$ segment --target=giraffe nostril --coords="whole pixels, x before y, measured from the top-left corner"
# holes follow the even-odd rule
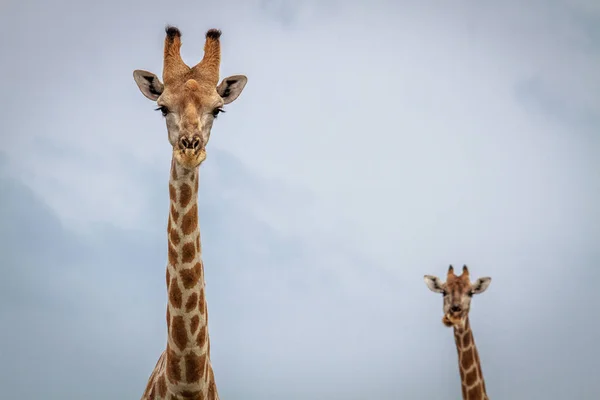
[[[179,148],[182,150],[190,149],[193,150],[197,150],[201,145],[201,139],[199,135],[195,135],[191,137],[192,138],[185,136],[179,139]]]
[[[197,135],[195,135],[192,139],[191,148],[194,150],[198,149],[200,145],[200,137]]]
[[[461,307],[458,305],[452,305],[450,311],[456,313],[456,312],[460,312],[461,311]]]
[[[179,141],[179,146],[181,149],[185,149],[189,147],[189,142],[187,138],[185,137],[181,137]]]

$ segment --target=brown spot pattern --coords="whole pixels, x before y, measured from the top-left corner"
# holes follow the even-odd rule
[[[179,363],[180,361],[180,356],[179,358],[171,348],[168,345],[167,350],[167,363],[166,370],[167,376],[170,382],[174,384],[178,383],[181,379],[181,371]]]
[[[463,383],[461,387],[462,389],[462,395],[463,399],[468,399],[467,396],[467,392],[466,387]]]
[[[185,390],[181,392],[181,396],[187,399],[199,400],[203,400],[204,399],[203,394],[199,391],[193,391]]]
[[[177,278],[173,277],[171,281],[169,292],[169,297],[170,303],[174,308],[179,309],[182,307],[182,293],[177,283]]]
[[[171,216],[174,222],[177,223],[179,217],[179,213],[176,210],[173,204],[172,203],[170,211],[171,215]]]
[[[197,342],[198,347],[203,348],[204,345],[206,341],[206,326],[203,326],[198,333],[196,342]]]
[[[186,378],[186,382],[190,383],[199,381],[203,375],[206,361],[206,355],[202,353],[201,357],[192,352],[185,356]]]
[[[485,391],[485,384],[483,381],[483,376],[482,371],[481,364],[477,350],[475,350],[475,354],[477,366],[478,373],[480,378],[482,379],[482,384]]]
[[[173,185],[169,184],[169,196],[171,201],[176,203],[177,201],[177,195],[175,187]]]
[[[465,373],[463,369],[461,368],[459,368],[460,378],[461,376],[461,382],[464,382],[465,378]]]
[[[479,377],[481,381],[480,382],[483,392],[486,393],[486,390],[485,381],[484,381],[480,366],[478,364],[478,369]]]
[[[482,400],[482,396],[481,387],[480,385],[476,385],[476,386],[470,389],[467,394],[469,400]]]
[[[157,385],[158,390],[160,398],[164,398],[166,395],[167,388],[165,379],[164,375],[162,375],[158,378]]]
[[[177,265],[178,257],[178,256],[177,252],[173,246],[169,244],[168,249],[168,259],[170,264],[174,266]]]
[[[192,335],[195,334],[197,329],[198,329],[199,323],[199,317],[198,315],[194,315],[191,320],[190,325],[190,330]]]
[[[166,367],[165,374],[155,377],[155,370],[145,392],[151,398],[158,396],[164,398],[179,399],[168,391],[167,379],[172,384],[181,383],[183,378],[189,383],[197,382],[207,375],[209,380],[208,399],[215,399],[217,394],[213,371],[208,360],[208,351],[199,356],[192,352],[180,357],[175,353],[172,347],[168,344],[166,353]],[[201,261],[196,263],[193,267],[181,270],[177,276],[172,276],[168,268],[166,272],[166,281],[170,305],[176,309],[181,309],[183,304],[183,294],[178,284],[179,276],[185,289],[190,289],[197,285],[202,276],[203,268]],[[169,263],[175,266],[179,264],[179,254],[175,247],[182,243],[182,235],[172,226],[178,223],[180,215],[176,208],[175,204],[171,204],[167,228],[169,240],[168,253]],[[183,316],[178,315],[171,317],[169,307],[167,307],[166,316],[169,333],[173,344],[182,351],[189,343],[185,322]],[[175,185],[169,182],[169,196],[172,203],[177,203],[184,208],[188,206],[193,196],[193,191],[198,191],[198,178],[194,174],[189,184],[183,183],[179,188],[179,194]],[[193,234],[198,225],[198,204],[193,204],[188,212],[183,215],[181,222],[181,233],[185,236]],[[200,327],[200,315],[193,315],[190,321],[190,331],[195,337],[197,345],[202,348],[209,342],[206,325]],[[187,263],[193,262],[195,257],[201,250],[200,235],[190,242],[184,244],[181,248],[181,263]],[[202,315],[206,315],[206,304],[203,290],[199,293],[191,293],[185,303],[186,312],[192,312],[196,305]],[[206,400],[203,392],[187,390],[180,393],[185,399]],[[173,163],[171,171],[172,179],[177,179],[177,166]],[[181,370],[181,361],[186,369]]]
[[[180,190],[180,197],[179,202],[182,207],[186,207],[189,203],[191,199],[192,195],[192,190],[190,186],[185,183],[181,185]]]
[[[204,294],[204,289],[202,289],[200,293],[198,305],[198,308],[201,314],[204,315],[205,313],[205,308],[206,306]]]
[[[197,204],[194,204],[190,209],[183,217],[181,225],[181,230],[184,235],[188,235],[192,233],[196,229],[198,225],[198,211]]]
[[[470,333],[466,333],[463,337],[462,340],[462,344],[464,348],[469,347],[472,341],[472,337]]]
[[[181,270],[180,274],[184,288],[189,289],[195,286],[198,282],[201,276],[202,270],[202,266],[200,262],[198,262],[191,268]]]
[[[472,348],[468,350],[463,352],[461,358],[461,364],[462,368],[466,370],[467,369],[472,365],[474,360],[473,350]]]
[[[186,303],[186,312],[191,312],[196,306],[198,300],[198,296],[196,293],[192,293],[189,297]]]
[[[174,229],[173,228],[170,232],[169,237],[172,244],[177,245],[180,243],[180,237],[176,230]]]
[[[180,350],[184,349],[188,342],[188,339],[184,321],[183,316],[175,316],[172,321],[171,328],[171,336],[175,344]]]
[[[477,372],[477,368],[475,368],[466,374],[464,381],[468,387],[472,386],[477,380],[478,377]]]
[[[196,253],[194,243],[192,242],[188,242],[183,245],[182,250],[182,263],[189,263],[193,261]]]

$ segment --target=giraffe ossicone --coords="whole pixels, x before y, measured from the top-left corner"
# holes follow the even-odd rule
[[[219,72],[221,55],[220,44],[221,30],[211,29],[205,35],[204,55],[201,61],[193,67],[186,66],[180,56],[181,32],[175,27],[167,26],[164,44],[163,82],[154,73],[136,69],[132,75],[140,90],[147,98],[156,102],[166,122],[169,141],[172,147],[171,171],[168,185],[170,202],[167,226],[168,261],[166,270],[167,302],[166,318],[168,335],[166,348],[160,356],[148,380],[142,400],[152,400],[179,399],[210,400],[219,398],[210,357],[210,341],[208,331],[208,316],[205,293],[204,267],[201,256],[201,245],[198,218],[199,167],[206,158],[206,150],[214,120],[223,110],[223,106],[236,100],[246,85],[248,79],[243,75],[236,75],[225,78],[219,84]]]
[[[455,343],[457,348],[461,381],[462,394],[463,400],[489,400],[486,389],[478,351],[474,339],[469,320],[469,315],[472,297],[477,294],[483,293],[489,286],[492,278],[488,277],[480,278],[473,282],[470,281],[469,268],[465,264],[460,275],[454,274],[454,268],[450,264],[445,282],[436,276],[426,274],[423,279],[430,290],[443,295],[443,313],[442,322],[445,326],[454,328]]]

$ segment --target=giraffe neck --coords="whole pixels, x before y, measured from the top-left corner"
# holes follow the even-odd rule
[[[459,365],[462,387],[462,396],[464,400],[489,400],[487,395],[479,357],[470,325],[469,318],[467,317],[463,327],[454,327],[454,331],[455,341],[458,353]]]
[[[168,391],[173,394],[186,396],[200,392],[206,395],[208,389],[213,390],[214,380],[210,363],[210,346],[208,334],[207,308],[205,298],[204,270],[201,255],[200,233],[198,222],[198,199],[199,167],[192,170],[185,169],[172,160],[169,188],[170,208],[167,231],[168,235],[168,262],[166,276],[168,299],[167,316],[168,339],[166,353],[166,382]]]

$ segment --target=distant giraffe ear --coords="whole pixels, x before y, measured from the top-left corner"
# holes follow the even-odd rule
[[[217,92],[223,99],[225,104],[228,104],[236,100],[243,90],[247,82],[247,77],[243,75],[236,75],[224,78],[217,88]]]
[[[163,91],[164,87],[159,78],[154,74],[150,72],[142,70],[135,70],[133,73],[134,79],[140,90],[144,96],[151,100],[155,101],[159,98]]]
[[[429,275],[424,275],[424,280],[427,286],[431,291],[439,293],[443,293],[444,291],[441,280],[438,277]]]
[[[491,278],[489,277],[484,277],[476,280],[472,286],[471,293],[474,294],[479,294],[484,292],[489,286],[491,282]]]

